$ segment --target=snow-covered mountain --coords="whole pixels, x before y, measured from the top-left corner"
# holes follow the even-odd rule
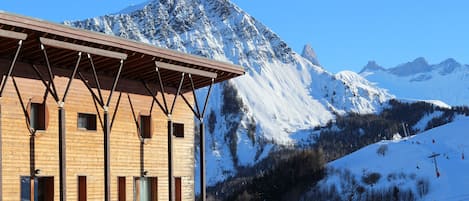
[[[207,159],[208,184],[212,184],[234,174],[237,167],[252,164],[267,155],[270,150],[278,145],[290,145],[294,143],[291,134],[304,129],[310,129],[318,125],[322,125],[334,118],[334,114],[343,114],[347,112],[368,113],[379,111],[382,104],[393,97],[382,89],[377,88],[354,72],[344,72],[334,75],[294,52],[278,35],[228,0],[152,0],[140,5],[130,7],[118,13],[74,22],[64,22],[68,25],[114,35],[217,60],[235,63],[245,67],[246,75],[215,86],[210,99],[207,115]],[[206,89],[202,89],[199,94],[203,95]]]
[[[321,189],[325,192],[335,191],[335,195],[341,195],[341,200],[396,200],[395,196],[399,196],[399,200],[468,200],[467,186],[469,186],[469,161],[464,154],[469,146],[467,130],[469,129],[469,118],[460,116],[453,122],[408,138],[401,138],[399,134],[395,134],[395,139],[384,141],[370,145],[342,158],[328,164],[329,172],[327,178],[320,182]]]
[[[453,59],[448,59],[436,64],[429,64],[425,59],[420,57],[411,62],[404,63],[396,67],[387,69],[380,66],[374,61],[370,61],[359,73],[368,80],[377,84],[377,86],[387,89],[393,94],[400,98],[405,99],[436,100],[440,100],[451,105],[469,105],[469,77],[469,66],[459,63]]]

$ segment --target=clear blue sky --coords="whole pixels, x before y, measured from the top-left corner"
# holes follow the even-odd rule
[[[269,27],[280,36],[296,51],[300,53],[304,44],[310,43],[318,55],[320,63],[329,71],[336,72],[343,70],[359,71],[369,60],[375,60],[380,64],[386,67],[391,67],[414,59],[421,56],[425,57],[431,63],[436,63],[451,57],[463,63],[469,64],[469,28],[468,24],[469,16],[469,1],[461,0],[451,0],[447,1],[435,0],[423,0],[419,1],[407,0],[379,1],[373,0],[332,0],[324,1],[302,0],[281,1],[271,0],[231,0],[244,10]],[[0,10],[36,17],[57,22],[65,20],[81,19],[116,12],[132,4],[138,4],[146,0],[83,0],[77,1],[55,0],[0,0]]]

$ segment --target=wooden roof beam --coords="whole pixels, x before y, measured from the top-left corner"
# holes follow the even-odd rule
[[[79,29],[30,18],[11,14],[0,11],[0,24],[7,26],[22,28],[28,31],[30,30],[30,34],[44,33],[57,36],[74,39],[81,41],[85,41],[89,43],[87,46],[92,46],[96,48],[100,45],[117,48],[117,52],[126,51],[132,52],[132,51],[154,57],[163,58],[175,62],[179,62],[196,66],[203,68],[208,68],[217,71],[225,71],[230,73],[236,77],[245,73],[243,67],[229,63],[210,60],[209,59],[182,53],[171,50],[160,48],[147,44],[104,34]]]
[[[199,76],[211,78],[215,78],[217,77],[217,73],[215,73],[207,71],[191,68],[181,66],[167,63],[163,62],[159,62],[155,61],[155,64],[157,68],[159,68],[173,71],[177,71],[193,75],[197,75]]]
[[[80,52],[87,53],[94,55],[104,56],[105,57],[118,59],[123,60],[127,59],[127,54],[123,53],[105,50],[76,44],[65,42],[60,41],[46,38],[40,37],[40,42],[44,45],[48,46],[62,49],[66,49]]]
[[[27,34],[13,31],[11,31],[0,29],[0,37],[4,37],[13,39],[24,40],[27,38]]]

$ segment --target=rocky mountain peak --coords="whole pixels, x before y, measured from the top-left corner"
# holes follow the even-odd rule
[[[372,60],[370,61],[368,61],[367,65],[365,65],[359,73],[362,74],[360,73],[368,72],[372,72],[385,70],[382,66],[378,65],[376,61]]]
[[[401,76],[409,76],[414,75],[420,73],[430,72],[432,70],[432,66],[428,64],[428,63],[425,58],[421,57],[419,57],[414,60],[413,61],[402,64],[394,68],[390,69],[390,72],[396,75]]]
[[[317,55],[314,50],[310,44],[306,44],[303,49],[302,54],[302,56],[308,60],[313,64],[317,66],[320,66],[319,59],[318,61]]]
[[[279,145],[291,145],[296,142],[292,135],[303,130],[326,124],[338,113],[343,114],[347,112],[366,113],[378,111],[384,102],[392,96],[364,82],[359,82],[352,76],[337,77],[308,61],[292,50],[278,35],[228,0],[154,0],[126,9],[121,13],[64,23],[71,26],[97,31],[191,54],[241,65],[248,72],[243,76],[214,86],[207,106],[207,146],[207,158],[209,170],[207,183],[211,185],[235,173],[238,167],[252,165],[265,156]],[[202,89],[197,92],[202,98],[207,89]],[[315,57],[311,48],[307,48],[308,55]]]
[[[462,65],[462,64],[458,62],[454,59],[452,58],[448,58],[442,62],[438,64],[437,63],[438,72],[442,75],[447,75],[451,73],[455,70],[463,66]]]

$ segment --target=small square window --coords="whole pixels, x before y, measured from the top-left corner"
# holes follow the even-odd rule
[[[30,105],[29,118],[30,127],[35,130],[46,130],[46,107],[44,103],[31,103]]]
[[[184,124],[182,123],[173,123],[173,135],[176,137],[183,138],[184,136]]]
[[[140,115],[140,134],[142,138],[150,138],[152,137],[152,133],[151,116],[147,115]]]
[[[96,115],[94,114],[92,114],[78,113],[78,125],[77,125],[79,129],[91,130],[95,131],[97,130]]]

